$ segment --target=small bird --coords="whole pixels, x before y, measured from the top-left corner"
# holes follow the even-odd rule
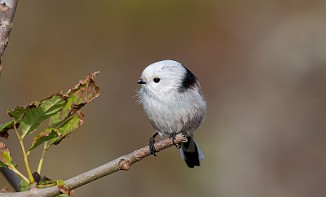
[[[181,133],[188,139],[184,142],[181,142],[181,147],[180,151],[182,159],[184,159],[188,167],[200,166],[199,160],[204,159],[204,155],[195,141],[193,133],[201,125],[206,113],[206,104],[201,91],[201,87],[198,80],[193,73],[180,63],[173,60],[163,60],[158,62],[151,64],[144,69],[138,82],[138,84],[142,84],[138,94],[144,110],[155,130],[154,134],[150,139],[149,145],[151,154],[155,155],[154,138],[159,134],[163,137],[171,137],[174,139],[177,134]],[[180,144],[176,147],[180,148]]]

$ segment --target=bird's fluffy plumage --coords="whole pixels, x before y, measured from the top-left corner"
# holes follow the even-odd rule
[[[199,126],[204,118],[206,111],[206,103],[202,95],[200,85],[196,77],[188,69],[178,62],[173,60],[164,60],[152,64],[146,67],[143,72],[138,83],[143,84],[139,91],[140,100],[143,105],[144,110],[156,132],[160,133],[161,136],[168,136],[173,133],[177,133],[182,132],[189,138],[187,143],[182,144],[182,157],[187,161],[187,157],[195,156],[197,158],[191,158],[194,162],[187,163],[189,167],[193,167],[192,163],[199,166],[199,162],[198,158],[203,159],[203,155],[193,139],[193,133]]]

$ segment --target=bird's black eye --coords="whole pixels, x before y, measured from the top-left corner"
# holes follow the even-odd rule
[[[160,80],[160,78],[156,77],[152,80],[156,83],[158,83]]]

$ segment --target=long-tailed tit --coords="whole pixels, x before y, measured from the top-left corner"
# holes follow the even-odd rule
[[[181,148],[180,150],[181,156],[189,167],[200,166],[199,159],[204,159],[204,156],[194,139],[193,133],[200,125],[205,117],[206,109],[206,103],[202,95],[199,82],[192,72],[178,62],[173,60],[164,60],[151,64],[145,68],[138,82],[141,86],[139,92],[139,96],[145,112],[155,130],[155,132],[149,142],[151,154],[155,155],[154,138],[159,134],[162,136],[169,136],[174,138],[176,134],[181,133],[185,135],[187,139],[186,141],[181,143]]]

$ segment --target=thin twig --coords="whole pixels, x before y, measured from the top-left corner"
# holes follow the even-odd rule
[[[34,179],[31,172],[29,165],[28,156],[26,152],[25,147],[23,140],[23,137],[20,136],[18,131],[14,123],[14,129],[20,144],[22,151],[24,159],[24,161],[26,169],[27,172],[29,177],[29,181],[26,182],[29,183],[34,183]],[[21,173],[19,173],[17,174],[15,170],[14,172],[19,176],[21,176]],[[18,169],[17,171],[19,172]]]
[[[40,176],[41,173],[41,170],[42,168],[45,155],[45,154],[47,150],[46,148],[47,144],[47,140],[44,144],[43,151],[42,149],[42,154],[38,165],[37,172]]]
[[[31,182],[19,171],[17,169],[14,165],[10,165],[9,167],[8,165],[8,169],[9,169],[13,172],[19,177],[27,183]]]
[[[67,192],[68,191],[72,190],[79,187],[110,174],[114,173],[121,170],[129,170],[130,166],[146,157],[151,155],[149,150],[149,146],[144,146],[146,147],[141,148],[107,163],[81,174],[64,181]],[[33,189],[29,191],[24,192],[8,193],[0,193],[0,197],[2,196],[11,197],[37,197],[35,196],[49,197],[59,195],[63,189],[55,186],[51,187],[40,189]],[[172,139],[165,139],[155,143],[155,148],[158,152],[174,145]],[[177,144],[183,141],[184,139],[183,135],[177,134],[174,142]]]

